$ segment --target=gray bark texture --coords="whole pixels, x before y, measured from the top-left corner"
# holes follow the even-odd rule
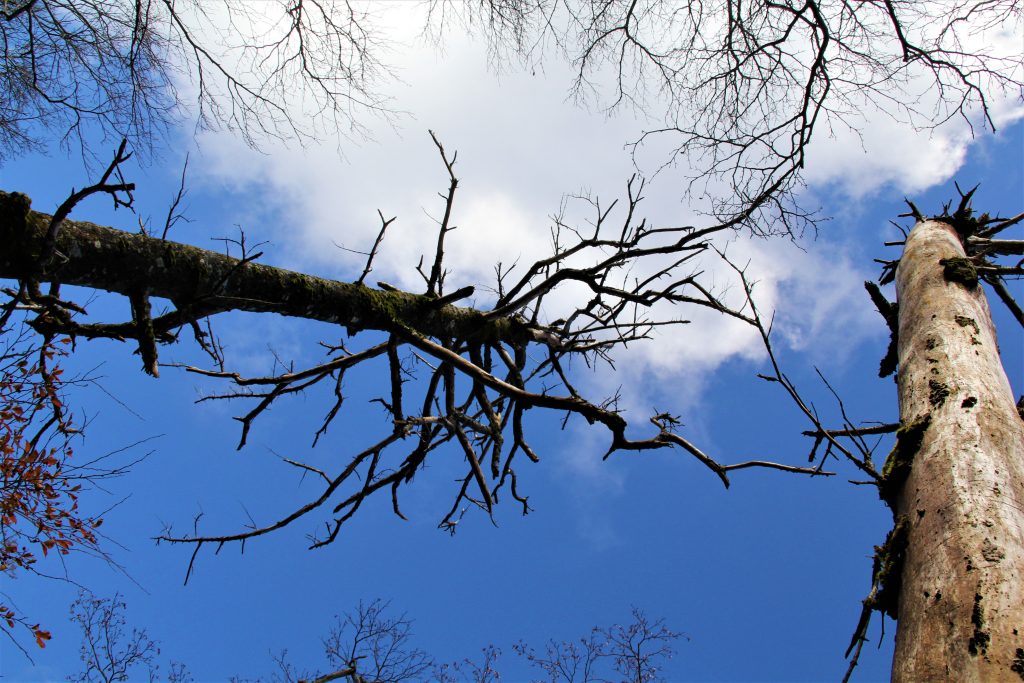
[[[1012,391],[1000,360],[995,331],[981,286],[943,261],[966,257],[955,227],[940,220],[920,221],[909,235],[896,277],[899,312],[899,403],[903,425],[929,419],[917,452],[900,455],[913,461],[895,504],[896,521],[907,526],[898,612],[898,628],[892,678],[896,683],[1024,681],[1024,425],[1014,404]]]

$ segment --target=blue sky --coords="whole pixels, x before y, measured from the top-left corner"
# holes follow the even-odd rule
[[[379,596],[416,621],[416,644],[442,661],[474,656],[487,643],[503,647],[506,680],[524,680],[530,673],[510,652],[513,642],[576,638],[593,627],[624,621],[633,605],[689,636],[665,673],[673,681],[838,681],[847,664],[842,657],[869,586],[872,546],[883,541],[891,517],[872,489],[846,483],[857,474],[841,466],[833,479],[814,479],[768,471],[736,472],[728,492],[708,471],[678,452],[619,454],[601,464],[606,435],[549,415],[531,414],[529,427],[542,462],[520,473],[535,512],[524,518],[512,504],[499,505],[494,526],[482,515],[468,515],[453,537],[435,528],[455,492],[443,462],[418,478],[403,503],[409,522],[398,520],[383,500],[369,502],[331,547],[308,552],[305,537],[321,519],[311,519],[237,549],[201,553],[188,586],[182,586],[190,550],[152,543],[166,523],[185,530],[200,510],[205,530],[236,530],[251,516],[265,522],[315,490],[274,454],[330,464],[368,441],[381,412],[370,403],[382,379],[369,371],[355,376],[345,413],[314,453],[308,446],[328,399],[319,391],[282,403],[256,423],[248,447],[237,453],[239,406],[193,403],[216,385],[168,367],[158,381],[142,374],[129,347],[111,342],[82,343],[67,365],[102,378],[73,397],[77,409],[92,419],[79,456],[100,454],[149,438],[128,453],[149,457],[85,501],[106,514],[107,549],[122,570],[84,556],[67,557],[66,574],[102,597],[120,593],[129,605],[128,618],[161,642],[164,656],[186,663],[199,682],[260,675],[272,669],[269,653],[287,649],[294,663],[315,668],[321,661],[320,642],[334,615]],[[398,230],[379,261],[379,278],[412,287],[416,254],[423,252],[445,178],[425,130],[434,129],[449,149],[458,149],[463,187],[451,263],[458,282],[485,282],[495,259],[542,250],[549,220],[564,194],[585,189],[608,198],[620,195],[631,166],[621,146],[638,124],[636,117],[593,114],[565,100],[565,72],[489,74],[481,46],[457,40],[445,54],[402,55],[404,82],[394,86],[412,115],[374,131],[372,139],[310,149],[290,147],[251,152],[229,133],[178,134],[155,162],[131,168],[139,215],[159,221],[173,195],[186,151],[190,156],[188,217],[171,238],[213,248],[241,224],[252,241],[267,240],[265,262],[343,279],[358,275],[359,260],[334,247],[366,248],[376,229],[375,209],[399,216]],[[1016,214],[1024,197],[1024,131],[1019,123],[972,140],[957,126],[917,135],[879,118],[870,122],[863,143],[837,133],[814,149],[805,197],[831,217],[815,240],[736,241],[729,248],[751,261],[761,305],[777,310],[779,347],[787,372],[826,415],[836,416],[833,401],[814,373],[817,366],[838,389],[855,420],[888,422],[896,419],[894,383],[875,377],[888,337],[860,284],[878,276],[873,258],[895,258],[881,243],[899,236],[887,222],[905,210],[905,194],[927,213],[956,196],[951,181],[980,186],[975,206],[991,213]],[[766,360],[749,335],[717,320],[696,318],[693,326],[620,357],[618,374],[577,372],[595,394],[619,387],[633,416],[655,408],[681,414],[691,438],[725,462],[762,458],[800,464],[810,446],[799,432],[809,427],[777,388],[756,379]],[[54,632],[53,642],[30,663],[8,642],[0,642],[3,676],[12,681],[58,681],[77,664],[78,635],[65,619],[77,589],[70,583],[27,577],[4,581],[3,591]],[[317,341],[338,338],[329,326],[264,316],[228,315],[215,322],[234,366],[249,374],[270,370],[273,351],[300,363],[318,358]],[[79,160],[54,149],[0,166],[0,189],[27,192],[38,210],[52,211],[70,189],[88,180]],[[656,222],[690,221],[694,207],[679,202],[677,177],[668,172],[652,181],[646,211]],[[997,301],[992,301],[1008,375],[1017,395],[1024,391],[1024,341]],[[887,680],[894,627],[881,639],[876,620],[855,681]],[[139,219],[96,198],[80,208],[74,217],[133,230]],[[89,306],[98,317],[124,318],[128,303],[105,295]],[[163,361],[203,362],[193,347],[185,343],[161,351]]]

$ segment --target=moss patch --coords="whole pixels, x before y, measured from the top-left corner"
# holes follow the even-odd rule
[[[878,310],[885,320],[890,332],[890,339],[886,354],[879,364],[879,377],[887,377],[896,371],[898,363],[898,304],[890,303],[882,294],[877,284],[867,281],[864,285],[870,297]]]
[[[906,516],[901,516],[896,522],[893,529],[889,532],[883,545],[875,547],[872,579],[874,590],[869,607],[885,614],[895,620],[897,616],[902,578],[902,570],[910,524]]]
[[[974,265],[969,259],[961,257],[955,257],[938,261],[943,267],[943,275],[946,281],[959,283],[970,289],[974,289],[977,285],[979,280],[977,271]]]
[[[882,470],[882,479],[879,483],[879,497],[892,508],[899,493],[911,469],[914,457],[920,448],[925,433],[930,423],[930,414],[899,428],[896,433],[896,443],[887,458]]]
[[[1013,662],[1011,663],[1010,670],[1018,675],[1024,681],[1024,648],[1016,648]]]
[[[929,382],[929,402],[934,407],[939,407],[944,404],[945,400],[950,394],[949,386],[939,380],[931,379]]]
[[[985,560],[989,562],[995,563],[999,562],[1005,558],[1005,552],[993,543],[990,539],[986,538],[982,546],[982,555]]]
[[[974,319],[967,316],[957,315],[953,318],[957,324],[962,327],[972,327],[976,334],[980,333],[980,329],[977,323]]]
[[[982,604],[983,597],[980,593],[976,593],[972,613],[971,621],[974,627],[974,632],[968,643],[968,650],[971,656],[985,655],[990,641],[990,635],[985,629],[985,625],[984,614]]]
[[[8,222],[20,226],[23,230],[31,208],[31,201],[27,195],[20,193],[9,193],[0,191],[0,216],[6,224]]]

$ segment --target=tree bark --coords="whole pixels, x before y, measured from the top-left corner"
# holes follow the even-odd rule
[[[27,278],[84,286],[132,297],[140,294],[172,300],[178,310],[154,320],[157,335],[202,317],[229,310],[275,313],[343,325],[352,333],[362,330],[397,331],[408,329],[432,338],[452,338],[491,343],[521,343],[537,340],[540,332],[517,316],[487,317],[480,311],[446,304],[444,300],[405,292],[371,288],[359,283],[344,283],[235,258],[201,248],[85,222],[65,220],[56,237],[56,255],[43,271],[38,264],[52,216],[31,210],[28,196],[0,191],[0,278],[22,279]],[[96,327],[109,335],[122,328],[126,336],[131,336],[131,324]]]
[[[896,277],[899,312],[899,405],[903,425],[930,418],[894,508],[897,524],[905,523],[908,534],[904,552],[892,680],[899,683],[1024,681],[1024,423],[1018,415],[1010,386],[1000,360],[995,333],[985,297],[965,258],[964,248],[954,227],[940,220],[920,221],[909,235]]]

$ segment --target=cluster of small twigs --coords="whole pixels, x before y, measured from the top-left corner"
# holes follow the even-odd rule
[[[372,399],[386,411],[388,428],[347,460],[338,472],[329,472],[291,458],[284,461],[321,481],[319,494],[275,521],[227,534],[174,534],[169,528],[158,540],[194,545],[191,566],[203,544],[241,543],[282,528],[314,511],[326,508],[331,516],[323,532],[311,537],[311,548],[334,542],[343,526],[374,493],[389,492],[394,513],[403,518],[399,495],[442,446],[462,453],[465,471],[457,480],[457,492],[438,525],[453,534],[469,508],[479,508],[489,515],[504,494],[517,501],[525,515],[531,510],[517,475],[523,461],[540,461],[524,423],[529,409],[548,409],[604,427],[609,436],[605,459],[618,451],[641,451],[677,447],[696,458],[728,486],[730,471],[759,467],[809,475],[831,475],[825,463],[838,453],[877,479],[867,445],[848,447],[840,441],[848,433],[828,431],[778,366],[769,339],[770,332],[753,302],[753,286],[742,268],[734,266],[746,295],[739,307],[731,307],[700,280],[699,257],[727,258],[711,244],[713,236],[736,225],[728,222],[710,227],[655,227],[637,216],[644,183],[634,177],[627,185],[623,211],[585,198],[593,216],[585,232],[556,216],[551,255],[520,269],[498,267],[493,306],[480,312],[484,320],[515,318],[525,322],[532,335],[527,341],[431,336],[398,319],[372,343],[354,351],[348,343],[326,345],[330,358],[317,366],[261,377],[244,377],[234,372],[188,367],[191,372],[230,381],[236,389],[207,396],[200,400],[246,400],[255,405],[238,418],[242,425],[239,449],[245,444],[254,421],[276,401],[327,382],[335,399],[313,439],[314,446],[339,414],[346,396],[345,373],[362,364],[383,363],[378,375],[388,378],[384,393]],[[806,467],[761,460],[722,464],[678,433],[679,419],[665,412],[650,417],[654,433],[644,439],[627,436],[627,421],[617,408],[615,397],[594,403],[575,385],[570,365],[580,358],[589,364],[610,359],[617,348],[648,337],[659,327],[683,325],[686,321],[671,317],[679,304],[704,307],[735,318],[758,329],[771,356],[774,374],[765,378],[781,384],[815,426],[815,434],[829,446]],[[434,138],[449,179],[434,257],[429,269],[419,265],[427,297],[447,302],[469,296],[473,288],[445,292],[444,238],[448,232],[458,184],[452,158]],[[585,285],[592,295],[559,321],[544,321],[544,300],[566,282]],[[390,223],[381,215],[382,225],[359,280],[368,276]]]
[[[337,680],[352,683],[415,683],[429,680],[438,683],[497,683],[506,664],[501,648],[493,644],[485,645],[476,658],[467,657],[455,662],[443,662],[415,645],[414,621],[405,614],[396,614],[388,602],[378,599],[359,603],[354,609],[337,616],[321,640],[323,655],[318,666],[294,664],[286,649],[271,655],[273,666],[271,680],[286,683],[326,683]],[[594,627],[581,637],[568,641],[549,640],[539,651],[522,640],[512,645],[513,654],[551,680],[594,682],[607,680],[656,681],[676,652],[677,641],[690,638],[667,627],[663,619],[648,619],[642,611],[633,607],[630,621],[605,627]],[[72,683],[90,683],[98,679],[103,681],[165,678],[170,683],[186,683],[194,680],[186,664],[169,658],[160,642],[151,638],[146,627],[128,629],[127,606],[121,595],[102,599],[82,590],[71,608],[71,620],[81,629],[80,669],[66,677]],[[167,670],[165,676],[157,676],[165,665]]]
[[[241,253],[221,279],[157,317],[133,301],[131,321],[113,324],[86,322],[84,308],[59,299],[60,250],[53,246],[42,251],[51,267],[35,266],[4,307],[6,317],[16,310],[35,317],[27,323],[47,339],[59,334],[136,340],[147,372],[158,373],[156,346],[176,340],[180,327],[191,326],[198,344],[212,359],[214,368],[186,367],[191,372],[233,384],[232,389],[200,399],[240,401],[251,404],[240,417],[239,449],[245,445],[258,418],[277,402],[323,385],[333,398],[311,440],[315,447],[343,411],[352,390],[346,383],[353,369],[366,367],[384,379],[374,400],[385,410],[379,433],[361,430],[362,443],[333,472],[292,457],[283,460],[319,483],[313,496],[273,521],[224,534],[202,533],[198,517],[189,534],[166,529],[157,540],[193,546],[184,580],[188,582],[201,548],[245,542],[281,529],[314,512],[328,516],[321,531],[310,536],[311,548],[335,542],[344,526],[374,495],[389,496],[394,513],[405,519],[399,502],[406,487],[432,463],[453,462],[441,452],[461,454],[461,468],[450,503],[441,512],[438,528],[454,534],[470,508],[491,516],[503,496],[515,500],[524,515],[532,509],[519,475],[522,467],[543,457],[533,445],[525,413],[545,409],[563,415],[563,425],[579,417],[608,434],[606,459],[617,452],[676,448],[699,461],[728,487],[733,471],[756,468],[813,476],[832,476],[831,466],[844,461],[866,476],[859,483],[883,488],[885,476],[872,458],[883,436],[899,425],[861,425],[850,416],[838,394],[820,372],[821,379],[837,405],[842,424],[832,427],[782,369],[771,339],[771,327],[755,304],[755,283],[715,245],[715,237],[749,219],[750,213],[708,227],[652,225],[640,217],[644,183],[635,177],[627,183],[624,200],[607,205],[591,197],[574,197],[590,214],[584,229],[560,214],[554,218],[551,255],[525,266],[498,267],[490,307],[470,311],[483,327],[509,320],[527,333],[508,336],[444,334],[445,324],[420,327],[417,320],[397,316],[369,330],[355,320],[339,321],[351,339],[324,345],[328,358],[318,364],[260,377],[246,377],[230,370],[210,325],[210,317],[239,301],[218,294],[222,284],[252,268],[262,253],[243,236],[224,241],[228,249]],[[684,326],[679,306],[698,306],[749,324],[761,338],[771,367],[761,378],[779,386],[813,427],[804,432],[812,441],[806,465],[760,460],[721,463],[680,433],[680,419],[668,412],[651,415],[647,435],[619,411],[616,397],[595,401],[576,385],[574,364],[612,362],[619,348],[650,338],[657,330]],[[434,138],[448,180],[433,258],[420,266],[424,308],[443,318],[475,288],[446,288],[445,239],[450,232],[459,182],[455,172],[455,158]],[[130,206],[130,183],[109,183],[127,157],[122,146],[99,183],[71,196],[51,220],[45,244],[56,245],[62,222],[80,199],[99,192],[113,195],[118,206]],[[702,278],[707,258],[727,263],[742,286],[742,300],[730,305]],[[963,205],[955,213],[980,246],[992,249],[992,236],[1015,222],[978,219],[974,231]],[[585,288],[590,293],[558,320],[549,321],[545,309],[565,285]],[[363,288],[393,222],[381,213],[379,230],[356,284]],[[859,657],[872,612],[865,612],[851,642],[851,672]],[[51,281],[50,299],[40,293],[39,281]],[[172,207],[162,239],[177,216]],[[381,293],[396,289],[379,282]]]
[[[756,206],[757,212],[743,227],[757,232],[792,233],[814,223],[814,216],[796,209],[793,192],[799,189],[809,142],[822,131],[859,127],[855,119],[870,106],[919,128],[930,128],[957,117],[972,127],[995,129],[994,93],[1018,96],[1024,84],[1021,59],[1014,50],[1000,55],[997,49],[968,49],[980,30],[1014,26],[1022,14],[1019,2],[946,2],[927,4],[903,0],[874,0],[852,3],[841,0],[810,0],[798,3],[728,0],[711,3],[679,3],[668,0],[625,1],[621,0],[489,0],[464,7],[469,25],[490,38],[499,51],[517,52],[529,62],[543,62],[544,51],[552,44],[569,57],[575,70],[572,94],[609,110],[626,107],[661,121],[641,134],[632,145],[638,163],[653,162],[658,169],[674,166],[690,169],[690,191],[699,195],[722,182],[729,190],[717,196],[716,216],[734,215]],[[925,84],[936,97],[909,96],[902,91],[908,83]],[[448,0],[433,0],[436,15],[455,14]]]
[[[131,186],[120,177],[120,166],[128,157],[123,143],[99,183],[71,195],[50,220],[38,259],[3,306],[4,324],[16,310],[35,317],[26,322],[48,342],[57,334],[137,340],[147,373],[158,374],[157,345],[177,340],[179,327],[192,326],[198,344],[214,361],[215,369],[186,366],[189,372],[230,382],[234,389],[204,397],[201,401],[234,400],[253,404],[242,416],[238,448],[243,448],[257,419],[276,402],[326,384],[334,398],[312,440],[315,447],[341,413],[349,392],[345,378],[353,368],[378,364],[383,391],[372,399],[386,411],[380,434],[365,431],[367,442],[333,473],[290,457],[284,462],[319,479],[320,489],[312,498],[274,521],[226,534],[201,534],[197,519],[191,534],[179,535],[168,529],[157,540],[193,546],[185,582],[203,545],[239,544],[280,529],[315,511],[329,511],[324,530],[311,536],[311,548],[335,542],[342,528],[373,495],[388,492],[394,513],[401,518],[400,494],[442,449],[461,453],[463,470],[456,480],[456,492],[437,526],[453,534],[469,509],[478,508],[491,517],[501,497],[510,496],[526,515],[531,509],[517,474],[524,463],[540,461],[525,423],[527,410],[546,409],[602,427],[609,436],[605,459],[617,452],[677,448],[695,458],[729,487],[729,472],[753,467],[813,476],[830,476],[829,464],[844,461],[867,477],[854,483],[884,488],[886,476],[872,458],[884,435],[896,431],[898,424],[859,424],[849,415],[841,398],[821,372],[819,376],[838,408],[841,425],[830,426],[782,369],[771,340],[771,327],[755,305],[754,282],[716,246],[715,237],[750,219],[751,211],[710,227],[652,225],[639,216],[644,184],[635,176],[627,183],[624,200],[606,205],[591,197],[574,197],[590,212],[587,228],[578,227],[561,213],[554,218],[551,255],[525,266],[497,267],[493,303],[482,309],[454,309],[453,304],[474,295],[475,287],[446,289],[445,238],[451,230],[458,185],[453,156],[433,137],[449,181],[432,260],[417,266],[425,287],[422,294],[404,293],[381,281],[377,291],[415,297],[432,317],[429,329],[417,319],[395,315],[371,328],[354,319],[337,321],[352,339],[324,345],[328,359],[316,365],[260,377],[246,377],[230,370],[209,323],[211,315],[242,305],[221,291],[228,280],[243,274],[263,254],[244,237],[224,240],[228,250],[241,251],[218,281],[186,300],[174,300],[176,310],[152,317],[147,290],[122,292],[132,300],[132,320],[115,324],[84,322],[85,308],[59,298],[61,253],[56,240],[72,208],[88,195],[103,193],[114,196],[115,206],[131,207]],[[723,464],[679,433],[680,420],[670,413],[657,413],[648,420],[654,431],[641,438],[618,409],[616,396],[595,402],[576,385],[573,363],[612,363],[619,348],[650,338],[657,330],[685,325],[678,306],[698,306],[749,324],[762,339],[771,370],[759,377],[779,386],[813,427],[803,433],[812,440],[806,466],[762,460]],[[1019,241],[992,238],[1024,217],[1005,219],[972,216],[968,192],[948,218],[959,230],[978,278],[996,286],[1006,277],[1020,276],[1021,264],[999,266],[992,257],[1022,252]],[[740,304],[730,304],[704,282],[702,269],[710,257],[728,265],[744,291]],[[548,321],[545,306],[567,284],[590,292],[558,320]],[[393,221],[380,213],[381,225],[355,286],[363,289]],[[866,607],[851,643],[851,673],[861,652],[872,610]],[[477,316],[469,334],[446,333],[445,315]],[[896,310],[875,287],[868,289],[890,327],[895,321]],[[161,240],[178,218],[172,206]],[[515,323],[516,334],[502,334],[501,322]],[[49,294],[41,294],[42,281],[50,281]]]
[[[271,140],[318,141],[328,132],[365,132],[363,115],[394,117],[380,87],[391,78],[390,68],[381,61],[386,35],[367,8],[333,0],[298,0],[254,5],[233,0],[216,3],[128,2],[101,0],[24,0],[0,6],[0,62],[0,159],[57,141],[91,156],[96,139],[127,138],[134,150],[158,150],[167,132],[188,119],[203,127],[226,127],[236,131],[253,147]],[[175,80],[182,69],[191,75],[192,94],[184,96]],[[300,99],[310,106],[300,109],[294,105]]]
[[[994,239],[1006,230],[1024,221],[1024,212],[1010,218],[991,216],[986,212],[976,217],[970,203],[977,187],[965,192],[960,191],[960,199],[956,209],[950,214],[951,203],[943,208],[943,218],[948,217],[960,236],[969,260],[979,279],[989,285],[1019,324],[1024,328],[1024,311],[1008,289],[1005,280],[1020,280],[1024,274],[1024,240]],[[1022,257],[1011,263],[1001,263],[995,259],[999,257]]]
[[[690,190],[702,194],[710,183],[727,183],[716,215],[734,215],[754,206],[773,221],[748,220],[746,228],[779,233],[800,229],[810,217],[793,202],[809,142],[819,129],[856,128],[856,114],[873,105],[924,129],[956,117],[994,130],[994,99],[1003,92],[1018,97],[1024,82],[1019,55],[976,45],[979,33],[1020,21],[1021,5],[1013,1],[920,3],[907,0],[810,0],[799,3],[728,0],[680,5],[669,0],[485,0],[469,3],[431,0],[422,18],[425,32],[442,45],[451,33],[470,30],[486,37],[496,66],[518,57],[534,68],[547,62],[552,48],[564,54],[575,70],[571,94],[610,110],[625,106],[645,113],[655,123],[634,142],[639,159],[650,140],[664,140],[672,149],[654,163],[692,168]],[[135,149],[149,149],[182,119],[195,119],[198,126],[228,126],[255,147],[269,139],[319,141],[324,133],[365,132],[364,116],[395,117],[382,87],[393,75],[385,59],[390,28],[374,10],[335,0],[291,0],[254,6],[233,0],[216,3],[104,2],[97,0],[21,0],[0,8],[0,58],[12,67],[0,70],[0,157],[28,146],[45,146],[45,133],[86,150],[90,124],[113,138],[127,137]],[[193,76],[194,95],[181,94],[173,77],[181,68]],[[919,97],[922,83],[935,97]]]

